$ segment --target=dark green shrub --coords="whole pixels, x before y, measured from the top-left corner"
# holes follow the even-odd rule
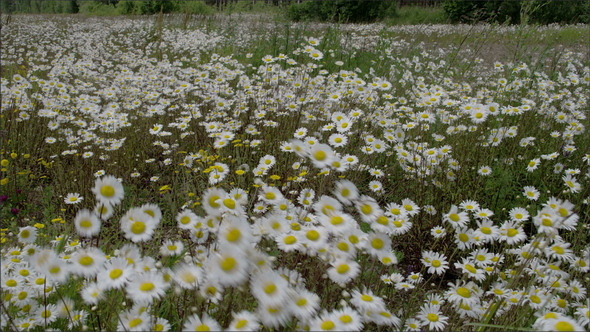
[[[151,0],[145,1],[139,3],[139,14],[145,14],[149,15],[158,13],[162,12],[163,13],[169,13],[173,12],[176,8],[175,3],[170,0]]]
[[[288,17],[295,21],[315,20],[322,21],[356,23],[361,22],[372,22],[378,19],[383,18],[386,13],[390,14],[397,9],[390,7],[398,5],[394,2],[386,1],[362,0],[335,0],[333,1],[307,1],[300,4],[294,4],[289,7],[288,12]]]
[[[480,1],[464,0],[447,0],[443,2],[443,8],[450,21],[454,23],[470,23],[483,21],[487,22],[508,23],[514,24],[527,23],[547,24],[552,23],[588,23],[590,19],[590,2],[586,0],[558,1],[546,0],[531,0],[525,1],[503,0]]]

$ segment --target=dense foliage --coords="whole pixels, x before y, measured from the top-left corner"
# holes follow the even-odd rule
[[[590,2],[582,0],[564,1],[552,1],[548,0],[526,1],[499,0],[487,1],[453,0],[448,0],[443,3],[443,7],[450,21],[456,23],[460,22],[463,23],[483,21],[487,22],[508,23],[516,24],[523,23],[535,23],[539,24],[560,23],[586,23],[590,22]]]

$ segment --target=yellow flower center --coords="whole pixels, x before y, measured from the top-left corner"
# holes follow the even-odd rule
[[[457,289],[456,293],[461,296],[465,298],[470,298],[471,296],[471,292],[468,288],[462,287],[461,287]]]
[[[107,185],[105,185],[101,187],[100,191],[101,195],[109,198],[114,196],[115,194],[115,190],[113,186]]]
[[[573,331],[575,330],[573,325],[571,323],[564,321],[559,321],[559,322],[555,324],[555,330],[558,331]]]
[[[449,219],[454,222],[458,222],[460,220],[460,216],[458,214],[454,213],[449,215]]]
[[[215,194],[208,199],[208,203],[211,207],[215,208],[219,208],[220,206],[220,204],[216,202],[221,198]]]
[[[366,302],[371,302],[373,301],[373,297],[369,295],[365,294],[364,293],[361,297],[361,301],[362,300]]]
[[[441,266],[441,262],[438,260],[432,260],[431,263],[432,266],[435,267],[439,267]]]
[[[344,323],[348,323],[352,322],[352,317],[349,315],[343,315],[339,317],[340,321]]]
[[[334,225],[339,225],[343,223],[344,222],[344,218],[340,216],[334,216],[330,218],[330,223]]]
[[[92,257],[88,256],[83,256],[85,257],[80,258],[79,262],[81,265],[88,266],[92,265],[94,263],[94,259]]]
[[[134,221],[131,227],[131,232],[135,234],[142,234],[145,232],[146,228],[145,222],[137,221],[135,223]]]
[[[223,200],[224,207],[225,206],[230,209],[235,209],[236,205],[236,201],[230,198],[227,198]]]
[[[439,320],[439,316],[438,315],[433,313],[429,313],[426,318],[430,321],[433,322],[437,322]]]
[[[133,328],[139,325],[143,322],[143,320],[139,318],[136,318],[132,320],[129,323],[129,327],[132,328]]]
[[[507,236],[509,237],[513,237],[517,235],[519,233],[517,229],[511,228],[507,230]]]
[[[347,252],[349,249],[349,245],[345,242],[339,242],[337,245],[337,247],[339,250]]]
[[[334,322],[330,321],[325,321],[321,324],[320,328],[323,330],[330,330],[334,329],[335,325]]]
[[[241,237],[241,231],[235,227],[228,232],[226,237],[227,241],[232,242],[238,241]]]
[[[83,220],[80,222],[80,226],[84,228],[88,228],[92,227],[92,222],[89,220]]]
[[[210,331],[210,330],[209,326],[205,324],[202,324],[198,326],[195,329],[195,331]]]
[[[228,272],[232,270],[236,267],[237,263],[237,261],[232,257],[227,257],[221,261],[220,266],[224,271]]]
[[[155,285],[153,283],[149,282],[144,282],[146,283],[142,283],[139,288],[140,288],[140,290],[144,292],[148,292],[154,289],[155,287]]]
[[[384,246],[384,241],[379,238],[376,238],[371,241],[371,246],[376,249],[382,249]]]
[[[563,255],[565,252],[564,248],[563,248],[559,246],[555,246],[551,248],[554,252],[560,255]]]
[[[295,236],[291,235],[288,236],[284,238],[284,243],[290,245],[296,243],[297,240]]]
[[[363,214],[368,215],[372,213],[373,209],[370,204],[364,204],[360,209]]]
[[[248,321],[244,319],[242,319],[235,323],[235,328],[239,329],[243,328],[247,325]]]
[[[311,230],[307,232],[306,235],[307,238],[312,241],[317,241],[319,239],[320,235],[318,231],[314,230]]]
[[[113,280],[117,279],[123,274],[123,270],[116,268],[112,270],[111,271],[109,274],[109,278],[113,279]]]
[[[340,274],[344,274],[349,271],[350,267],[346,264],[340,264],[336,269],[336,271]]]

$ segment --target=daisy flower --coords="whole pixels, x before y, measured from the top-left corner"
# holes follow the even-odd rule
[[[462,303],[466,303],[470,305],[473,305],[478,302],[481,294],[481,290],[477,286],[475,283],[471,282],[465,283],[461,281],[456,281],[455,284],[449,283],[449,288],[446,293],[447,300],[458,305]]]
[[[94,186],[92,190],[95,195],[97,200],[105,204],[109,204],[114,206],[119,204],[124,197],[124,189],[122,183],[118,181],[115,177],[110,175],[108,176],[104,176],[96,179]]]
[[[208,261],[205,265],[207,269],[207,274],[208,278],[216,278],[222,286],[236,286],[247,280],[248,274],[249,260],[245,257],[245,253],[243,251],[233,247],[225,245],[220,247],[219,251],[210,254]]]
[[[523,188],[523,192],[524,196],[530,200],[536,200],[539,198],[540,194],[538,190],[533,186],[526,186]]]
[[[373,294],[373,292],[367,289],[361,291],[357,290],[352,290],[350,302],[358,309],[362,312],[369,311],[376,311],[380,310],[384,308],[384,304],[383,299]]]
[[[159,221],[138,208],[132,208],[121,218],[120,225],[125,237],[133,242],[141,242],[150,240]]]
[[[448,268],[448,263],[447,259],[445,255],[430,251],[423,251],[422,254],[422,258],[421,260],[424,266],[428,268],[427,272],[433,274],[442,275]]]
[[[96,235],[100,232],[101,222],[98,216],[93,212],[87,209],[83,209],[78,211],[74,220],[74,225],[78,234],[83,237],[91,237]]]
[[[112,205],[99,202],[98,202],[95,207],[93,211],[97,216],[104,221],[108,220],[114,213],[114,209]]]
[[[540,331],[584,331],[584,327],[583,327],[574,319],[568,316],[562,315],[557,318],[539,319],[534,325],[538,326]]]
[[[538,168],[541,163],[541,161],[539,157],[528,162],[526,170],[529,172],[532,172]]]
[[[160,254],[163,256],[174,256],[179,255],[183,252],[184,248],[184,245],[182,241],[178,241],[166,240],[162,245],[160,248]]]
[[[81,202],[84,198],[78,193],[68,193],[65,198],[64,201],[66,204],[77,204]]]
[[[116,257],[110,259],[99,272],[97,277],[98,283],[101,288],[106,290],[111,289],[119,289],[123,287],[128,281],[130,277],[134,274],[132,268],[129,264],[126,258],[120,257]]]
[[[327,272],[330,279],[336,283],[340,285],[344,285],[352,280],[359,274],[360,270],[360,265],[355,261],[337,260],[332,263],[332,267],[329,268]]]
[[[293,302],[292,311],[294,316],[301,320],[306,320],[315,315],[320,305],[320,297],[316,294],[309,291],[303,288],[297,288],[291,292],[292,294],[291,298]]]
[[[148,304],[161,297],[165,294],[166,284],[162,274],[158,272],[143,272],[145,273],[136,274],[134,278],[128,283],[125,289],[129,298],[136,303]]]
[[[459,212],[457,206],[453,205],[452,205],[450,210],[448,213],[443,216],[443,220],[449,223],[454,228],[464,227],[469,221],[469,217],[467,213],[465,212]]]
[[[120,313],[120,321],[117,330],[120,331],[144,331],[149,330],[151,319],[146,311],[140,312],[137,310],[128,310]]]
[[[244,310],[233,314],[233,318],[228,327],[225,331],[255,331],[260,329],[260,325],[258,319],[254,313]]]
[[[173,277],[177,284],[181,287],[185,289],[196,289],[203,278],[203,274],[202,269],[197,266],[193,264],[187,263],[181,263],[175,267]]]
[[[440,310],[440,306],[427,304],[421,307],[421,309],[417,316],[417,318],[421,321],[423,325],[427,325],[430,330],[443,330],[447,324],[448,318],[442,314]]]
[[[72,273],[80,275],[88,278],[95,276],[102,267],[106,259],[104,253],[99,248],[93,247],[82,249],[77,251],[72,255],[71,260],[73,263]]]
[[[28,226],[24,227],[20,227],[19,229],[18,236],[18,240],[20,243],[29,244],[34,243],[37,238],[37,228],[36,228],[32,226]]]
[[[309,327],[310,331],[338,331],[342,329],[339,325],[339,321],[334,316],[332,313],[325,313],[311,320]]]

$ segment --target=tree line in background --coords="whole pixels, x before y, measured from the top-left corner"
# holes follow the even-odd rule
[[[255,11],[263,8],[275,7],[286,14],[289,19],[297,21],[370,22],[385,19],[395,19],[400,6],[438,7],[443,9],[447,22],[453,23],[493,22],[515,24],[590,23],[590,0],[568,0],[564,1],[544,0],[491,0],[487,1],[467,0],[405,0],[389,1],[367,0],[213,0],[146,0],[142,1],[124,0],[0,0],[0,12],[5,13],[74,13],[105,15],[145,15],[177,12],[191,14],[209,14],[229,9],[237,11]]]

